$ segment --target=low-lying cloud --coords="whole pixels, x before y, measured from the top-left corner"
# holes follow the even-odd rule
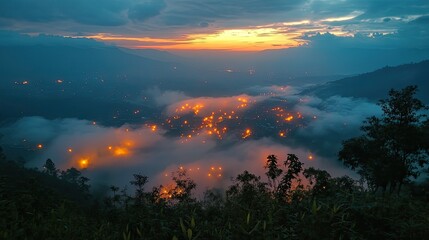
[[[189,175],[197,181],[201,188],[218,187],[228,184],[231,178],[244,170],[248,170],[263,175],[266,156],[270,154],[276,154],[283,159],[287,153],[295,153],[302,158],[307,165],[322,167],[317,161],[311,162],[306,158],[308,151],[298,148],[294,149],[275,142],[271,139],[265,138],[257,140],[239,141],[230,146],[220,147],[216,140],[201,135],[187,141],[183,141],[179,138],[164,136],[164,131],[154,130],[148,126],[133,127],[128,125],[117,128],[100,126],[89,121],[74,119],[48,120],[40,117],[28,117],[20,120],[6,129],[1,130],[6,134],[5,142],[19,144],[25,139],[25,144],[36,149],[37,154],[28,162],[28,166],[41,168],[47,158],[52,158],[58,168],[64,169],[74,167],[80,169],[84,168],[83,172],[97,183],[124,185],[129,181],[133,173],[141,173],[149,176],[152,184],[167,184],[173,171],[181,167],[187,170]],[[82,158],[86,160],[85,166],[80,165]],[[38,145],[43,146],[39,150]]]
[[[324,100],[315,97],[294,95],[294,90],[287,87],[274,86],[262,88],[258,96],[244,95],[215,98],[189,98],[179,94],[184,100],[164,106],[167,119],[170,115],[191,114],[196,118],[220,108],[226,111],[242,111],[239,119],[252,117],[251,113],[262,107],[276,105],[300,118],[292,120],[297,122],[289,124],[286,119],[283,125],[291,129],[283,138],[279,137],[274,126],[269,127],[270,131],[257,137],[251,136],[245,139],[236,135],[225,133],[223,140],[209,134],[203,129],[189,137],[169,134],[170,130],[167,125],[143,123],[139,125],[124,125],[120,127],[106,127],[90,121],[70,118],[49,120],[41,117],[26,117],[0,130],[4,135],[3,142],[6,146],[22,146],[33,151],[29,156],[27,166],[40,168],[47,158],[51,158],[60,169],[75,167],[80,169],[96,184],[113,184],[121,186],[126,185],[134,173],[141,173],[150,177],[150,185],[168,184],[171,178],[171,173],[180,168],[186,169],[190,177],[196,180],[200,190],[212,187],[222,187],[230,184],[230,178],[245,170],[250,171],[263,176],[266,157],[271,154],[277,155],[281,161],[285,159],[287,153],[297,154],[307,167],[312,166],[330,171],[335,176],[341,175],[347,172],[336,159],[336,154],[339,149],[341,141],[359,134],[359,126],[366,117],[379,114],[380,110],[378,106],[364,100],[334,96]],[[202,105],[197,114],[192,107],[197,103]],[[160,92],[160,96],[172,95],[175,99],[176,93]],[[264,132],[258,127],[265,127],[254,125],[255,131]],[[267,90],[276,94],[262,94]],[[185,106],[184,112],[180,113],[181,106]],[[271,129],[276,135],[270,135]],[[266,115],[271,114],[268,108]]]

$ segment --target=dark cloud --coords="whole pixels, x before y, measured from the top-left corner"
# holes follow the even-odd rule
[[[96,41],[92,39],[84,38],[75,38],[65,37],[53,35],[41,34],[36,36],[32,36],[24,34],[20,34],[15,32],[9,31],[0,31],[0,46],[12,46],[10,45],[19,46],[25,46],[32,45],[30,46],[39,45],[53,45],[81,47],[102,47],[106,45],[101,42]]]
[[[321,17],[332,17],[346,15],[354,11],[362,11],[362,15],[357,18],[360,19],[368,19],[388,17],[402,17],[408,15],[415,15],[426,14],[429,10],[429,3],[425,0],[412,0],[405,2],[401,1],[383,0],[346,0],[342,1],[330,0],[324,1],[311,1],[307,6],[308,13],[314,17],[320,18]]]
[[[127,0],[64,0],[60,1],[52,0],[41,0],[37,1],[29,0],[18,0],[8,1],[0,1],[0,16],[4,19],[10,19],[18,21],[39,22],[51,22],[65,20],[71,20],[84,25],[113,26],[125,25],[128,21],[127,10],[129,13],[129,17],[134,20],[145,20],[159,14],[161,9],[165,7],[164,1],[149,1]]]
[[[73,34],[77,32],[84,32],[88,35],[102,32],[111,34],[140,36],[144,33],[149,33],[153,37],[166,37],[179,38],[194,33],[209,32],[211,27],[219,31],[225,28],[248,28],[252,26],[275,25],[280,26],[282,22],[288,22],[309,20],[308,24],[288,26],[289,32],[285,32],[286,35],[312,31],[329,31],[336,32],[340,31],[351,34],[401,33],[394,38],[410,37],[421,42],[427,41],[424,29],[417,27],[418,23],[425,24],[429,10],[429,2],[424,0],[410,0],[405,4],[400,1],[382,0],[378,1],[368,0],[346,0],[342,1],[328,0],[321,1],[299,0],[162,0],[43,0],[36,1],[30,0],[6,0],[0,2],[0,27],[11,30],[15,29],[21,32],[48,32],[52,34],[57,32]],[[393,41],[391,36],[386,36],[377,40]],[[355,16],[349,20],[340,19],[346,16]],[[111,28],[122,24],[123,28]],[[413,36],[412,31],[417,31],[417,36]],[[298,35],[296,39],[301,40]],[[272,46],[281,46],[277,44]]]
[[[133,20],[143,21],[156,16],[160,14],[161,12],[166,6],[165,2],[162,0],[151,0],[136,5],[130,9],[129,9],[128,13],[128,17]]]
[[[270,0],[266,1],[258,0],[222,0],[218,1],[212,0],[202,0],[198,1],[190,0],[176,0],[172,1],[169,1],[169,7],[162,16],[163,22],[169,25],[200,25],[205,22],[227,19],[237,19],[270,18],[270,14],[283,13],[296,9],[306,3],[306,1],[292,0]]]
[[[209,25],[209,23],[207,22],[200,22],[199,26],[205,28],[203,27],[208,27]]]
[[[367,18],[373,18],[393,16],[400,16],[398,17],[409,15],[415,15],[424,14],[429,11],[429,5],[428,1],[424,0],[410,0],[405,2],[401,1],[382,0],[374,1],[368,0],[363,1],[354,1],[355,7],[362,7],[365,13],[361,17],[362,19]],[[352,2],[351,0],[347,2]]]
[[[424,15],[426,16],[422,16],[410,22],[410,24],[426,24],[425,28],[426,27],[428,27],[429,21],[429,15]]]
[[[410,23],[404,24],[393,33],[373,32],[358,32],[353,35],[355,36],[348,36],[342,37],[329,33],[304,34],[303,39],[308,41],[310,47],[315,48],[350,49],[354,49],[358,48],[363,49],[388,49],[411,48],[420,48],[429,49],[429,31],[427,31],[427,26],[423,24],[415,24],[411,21]]]

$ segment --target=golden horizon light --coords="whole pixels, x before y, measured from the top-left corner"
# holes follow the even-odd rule
[[[237,51],[261,51],[271,49],[280,49],[301,46],[305,41],[297,39],[303,33],[295,32],[285,33],[282,28],[260,27],[253,28],[246,28],[228,29],[220,30],[210,33],[185,34],[180,38],[165,38],[143,37],[119,35],[115,35],[103,33],[84,37],[98,40],[116,42],[126,47],[141,49],[147,48],[165,50],[214,50]]]

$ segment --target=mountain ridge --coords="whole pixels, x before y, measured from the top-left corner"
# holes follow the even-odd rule
[[[429,59],[416,63],[411,63],[394,66],[386,66],[377,70],[350,77],[343,78],[339,80],[332,81],[319,85],[312,86],[302,91],[301,94],[310,95],[314,95],[323,98],[327,98],[331,96],[338,95],[348,97],[365,98],[372,101],[377,101],[383,97],[385,93],[392,89],[399,89],[409,85],[418,85],[418,90],[417,97],[429,104],[429,95],[427,94],[429,91]]]

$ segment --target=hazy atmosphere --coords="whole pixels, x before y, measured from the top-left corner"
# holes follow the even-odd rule
[[[47,158],[55,164],[53,177],[62,172],[60,179],[65,179],[66,169],[73,169],[89,179],[92,194],[108,194],[108,186],[128,187],[134,173],[148,176],[148,188],[174,185],[175,172],[183,171],[197,183],[195,193],[200,199],[208,189],[226,190],[236,176],[246,170],[269,181],[274,189],[277,182],[267,174],[267,156],[272,154],[282,160],[295,153],[305,168],[324,169],[333,177],[350,176],[352,181],[361,179],[362,192],[370,189],[375,178],[370,177],[370,171],[359,165],[380,157],[362,157],[370,149],[363,142],[361,155],[351,159],[365,159],[356,166],[344,159],[348,139],[378,139],[369,129],[388,123],[395,97],[408,95],[421,99],[422,107],[414,101],[398,101],[415,105],[410,114],[415,114],[415,126],[421,126],[421,137],[411,139],[424,142],[416,148],[406,176],[399,180],[374,185],[376,193],[380,187],[399,188],[413,176],[422,181],[427,178],[427,137],[428,131],[427,108],[422,106],[429,103],[429,0],[398,1],[394,0],[246,0],[60,0],[2,0],[0,6],[0,155],[24,168],[46,172]],[[308,176],[295,174],[298,179],[292,186],[316,186]],[[403,140],[415,133],[408,129]],[[280,239],[284,237],[267,237],[262,239]],[[132,193],[132,187],[124,192]]]
[[[357,135],[363,119],[382,113],[376,102],[387,94],[387,90],[424,81],[417,78],[407,82],[382,77],[371,82],[362,80],[366,75],[357,75],[384,67],[416,62],[429,58],[429,33],[427,29],[429,17],[429,4],[425,1],[413,1],[405,7],[398,1],[252,1],[171,1],[59,1],[3,1],[0,5],[0,41],[2,70],[1,91],[2,141],[6,151],[23,158],[28,166],[41,167],[47,158],[53,159],[60,168],[79,167],[97,182],[119,181],[125,185],[129,175],[137,170],[151,177],[160,179],[181,166],[191,169],[201,169],[194,176],[203,179],[207,186],[219,184],[246,168],[262,174],[264,156],[270,153],[281,156],[291,152],[298,154],[308,165],[329,169],[335,175],[346,171],[335,158],[342,140]],[[349,84],[360,85],[350,94],[345,86],[339,91],[328,82],[351,77],[357,78]],[[207,178],[212,166],[221,167],[221,179],[211,180]],[[428,90],[427,80],[419,90],[420,94]],[[85,166],[78,165],[81,159],[89,159]],[[327,88],[324,94],[317,95],[320,88]],[[389,77],[389,69],[385,69],[385,75]]]

